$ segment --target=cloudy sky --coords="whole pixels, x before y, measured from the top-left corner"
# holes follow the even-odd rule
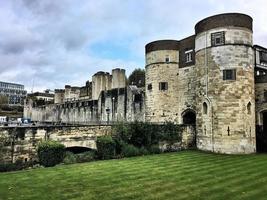
[[[23,83],[28,91],[32,89],[41,91],[45,89],[63,88],[65,84],[81,86],[97,71],[110,71],[115,67],[125,68],[128,75],[135,67],[144,68],[144,47],[146,43],[160,39],[181,39],[190,35],[194,34],[194,25],[200,20],[211,15],[227,12],[240,12],[248,14],[254,18],[254,43],[267,47],[267,16],[265,0],[157,0],[0,0],[0,81]]]

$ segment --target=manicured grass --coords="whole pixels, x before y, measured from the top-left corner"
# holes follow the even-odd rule
[[[182,152],[131,158],[120,160],[99,161],[89,163],[57,166],[52,168],[40,169],[0,174],[0,199],[6,200],[11,199],[34,199],[38,200],[45,199],[53,200],[62,199],[94,199],[98,200],[125,199],[165,199],[221,199],[225,200],[234,199],[267,199],[267,154],[251,155],[220,155],[195,151],[184,151]]]

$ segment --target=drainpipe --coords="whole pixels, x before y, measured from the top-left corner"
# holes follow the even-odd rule
[[[212,103],[208,95],[208,85],[209,81],[208,76],[208,63],[207,52],[207,48],[208,44],[207,43],[208,39],[207,36],[208,38],[207,32],[205,32],[205,59],[206,75],[206,98],[209,102],[210,106],[211,120],[211,132],[212,146],[212,150],[214,153],[214,141],[213,126],[213,114]]]

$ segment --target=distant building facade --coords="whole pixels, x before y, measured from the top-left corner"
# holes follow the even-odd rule
[[[27,92],[24,88],[24,85],[13,83],[5,82],[1,82],[0,80],[0,95],[7,97],[8,103],[10,105],[23,105],[23,100],[25,99]]]

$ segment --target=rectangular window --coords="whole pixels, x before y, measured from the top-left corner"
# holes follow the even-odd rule
[[[165,60],[165,62],[169,63],[170,62],[170,58],[169,55],[166,55]]]
[[[225,34],[223,30],[222,32],[218,32],[214,33],[211,34],[211,45],[214,46],[219,46],[225,44]]]
[[[160,82],[159,85],[159,90],[168,90],[168,83],[166,82]]]
[[[228,70],[223,70],[223,80],[236,80],[236,69],[226,69]]]
[[[265,52],[260,52],[260,63],[267,63],[267,53]]]
[[[191,62],[192,62],[192,58],[193,50],[191,49],[192,50],[185,51],[186,61],[186,63]]]
[[[147,88],[148,90],[152,90],[152,84],[148,84]]]

